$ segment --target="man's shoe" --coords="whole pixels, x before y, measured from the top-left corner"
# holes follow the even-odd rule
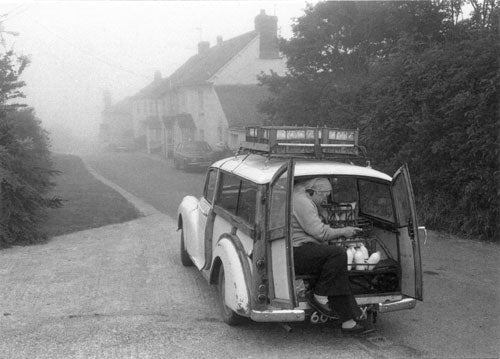
[[[310,305],[316,310],[325,315],[331,318],[337,318],[337,314],[332,310],[328,304],[323,304],[317,301],[317,300],[314,296],[314,294],[310,292],[306,296]]]
[[[350,328],[343,328],[341,329],[343,334],[365,334],[373,332],[376,329],[372,326],[367,326],[357,323],[356,324],[354,327]]]

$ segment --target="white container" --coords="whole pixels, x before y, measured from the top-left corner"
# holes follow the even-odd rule
[[[354,247],[350,246],[351,247],[348,247],[346,251],[347,257],[347,265],[348,263],[347,269],[350,270],[353,268],[354,257],[355,251]]]
[[[375,265],[378,264],[381,258],[381,253],[378,251],[372,254],[366,262],[369,264],[367,268],[371,270],[374,269]]]
[[[369,258],[369,254],[368,250],[362,242],[359,247],[359,248],[363,253],[365,261],[366,260]]]
[[[356,265],[356,270],[366,270],[367,268],[366,264],[365,263],[365,259],[364,254],[362,250],[358,248],[355,252],[354,255],[354,262]]]

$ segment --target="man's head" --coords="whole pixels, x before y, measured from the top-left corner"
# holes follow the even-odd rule
[[[332,188],[330,181],[327,178],[319,177],[307,181],[305,184],[305,190],[310,194],[313,201],[318,206],[326,202],[329,195],[331,194]]]

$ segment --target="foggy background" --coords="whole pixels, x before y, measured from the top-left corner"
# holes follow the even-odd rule
[[[114,103],[134,94],[153,81],[154,71],[159,70],[163,77],[167,77],[192,56],[196,54],[198,41],[209,41],[213,47],[219,34],[226,40],[253,30],[255,16],[263,9],[270,15],[278,16],[279,36],[290,38],[292,19],[303,15],[306,1],[100,1],[70,2],[54,1],[50,2],[16,2],[0,4],[0,12],[3,29],[2,33],[5,49],[13,49],[15,53],[30,56],[31,63],[20,78],[26,82],[24,103],[34,108],[45,129],[49,131],[54,151],[64,151],[70,148],[86,147],[96,141],[103,105],[103,92],[109,89]]]

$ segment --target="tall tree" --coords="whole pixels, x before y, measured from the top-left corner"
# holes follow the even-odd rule
[[[361,128],[360,137],[379,168],[388,171],[394,170],[403,162],[409,162],[422,217],[430,227],[488,238],[498,238],[500,233],[498,181],[498,100],[499,78],[497,73],[499,53],[498,34],[493,23],[485,27],[474,18],[458,22],[457,10],[462,3],[457,1],[413,2],[324,2],[307,8],[305,15],[297,20],[292,40],[282,42],[282,49],[287,58],[290,72],[286,77],[262,76],[261,81],[273,95],[260,108],[275,123],[324,125]],[[494,16],[497,3],[490,12]]]
[[[50,178],[56,173],[52,168],[47,133],[42,129],[40,121],[36,119],[33,110],[14,102],[23,96],[22,89],[24,82],[20,80],[20,76],[29,62],[27,58],[22,56],[17,56],[10,51],[0,54],[0,247],[13,244],[30,243],[45,239],[45,235],[40,230],[38,225],[43,217],[42,209],[57,207],[61,204],[61,199],[48,197],[48,193],[53,184]]]

